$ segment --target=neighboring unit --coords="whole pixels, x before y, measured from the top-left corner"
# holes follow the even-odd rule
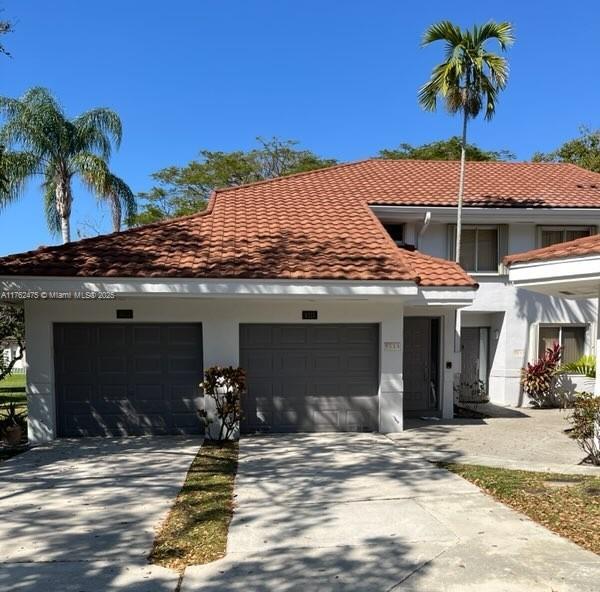
[[[457,162],[371,160],[215,191],[204,213],[0,259],[0,280],[5,291],[44,291],[46,298],[25,300],[28,359],[27,374],[31,439],[39,442],[56,436],[200,432],[194,412],[203,404],[199,386],[205,366],[239,364],[249,372],[242,428],[248,431],[402,430],[405,416],[452,416],[455,395],[473,387],[499,404],[521,405],[519,370],[554,338],[561,341],[569,358],[594,350],[596,306],[591,300],[573,303],[512,288],[501,259],[508,254],[596,232],[600,219],[600,176],[567,164],[467,163],[462,264],[470,275],[452,261],[455,244],[456,195],[459,167]],[[104,293],[102,299],[85,296],[88,292]]]

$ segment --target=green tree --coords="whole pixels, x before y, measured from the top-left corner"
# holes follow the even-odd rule
[[[51,231],[61,232],[63,242],[71,241],[70,220],[73,199],[72,180],[76,175],[99,199],[108,203],[114,213],[118,208],[120,227],[121,210],[131,218],[135,209],[135,197],[125,182],[111,173],[108,166],[113,144],[119,146],[122,135],[122,127],[120,119],[114,111],[104,108],[93,109],[71,119],[66,116],[56,100],[47,89],[36,87],[27,91],[20,99],[0,97],[0,110],[6,121],[0,132],[0,142],[12,149],[5,153],[2,165],[9,185],[4,195],[4,204],[17,198],[21,195],[28,180],[34,176],[41,176],[48,225]]]
[[[442,21],[429,27],[424,34],[422,45],[425,46],[441,40],[445,45],[445,58],[443,62],[434,67],[429,81],[421,87],[418,96],[420,104],[427,111],[436,111],[438,97],[443,100],[448,111],[452,114],[460,113],[463,119],[461,145],[461,158],[458,195],[456,253],[456,262],[460,259],[462,216],[468,120],[477,117],[483,108],[485,115],[485,120],[490,120],[494,114],[499,93],[506,87],[508,76],[508,64],[503,57],[488,51],[486,47],[488,41],[496,40],[503,52],[514,40],[512,25],[507,22],[493,22],[463,30],[449,21]]]
[[[22,307],[18,307],[11,305],[0,304],[0,345],[6,342],[15,342],[17,346],[16,354],[9,362],[0,354],[0,381],[10,374],[17,361],[23,358],[25,350],[25,326],[24,311]]]
[[[536,152],[531,159],[535,162],[562,162],[575,164],[588,170],[600,173],[600,130],[593,131],[583,125],[580,129],[580,136],[566,142],[555,151],[548,153]]]
[[[384,149],[379,151],[379,157],[387,159],[402,160],[410,159],[419,160],[461,160],[462,143],[461,138],[457,136],[453,136],[447,140],[442,140],[424,144],[419,146],[415,146],[405,143],[400,144],[398,148],[392,149]],[[514,154],[507,150],[493,151],[484,150],[473,144],[466,144],[466,161],[494,161],[511,160],[515,158]]]
[[[163,219],[190,214],[202,210],[206,205],[208,198],[213,190],[220,187],[228,187],[316,169],[334,165],[337,161],[333,159],[324,159],[307,150],[299,149],[296,141],[273,138],[268,140],[258,137],[259,147],[246,151],[235,151],[229,152],[201,150],[199,160],[193,160],[183,167],[171,166],[154,173],[151,177],[157,184],[148,191],[138,195],[141,201],[141,207],[135,218],[135,224],[143,224]]]

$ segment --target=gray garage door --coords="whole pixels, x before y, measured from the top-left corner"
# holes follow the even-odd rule
[[[353,324],[342,325],[320,324],[248,324],[240,326],[240,364],[248,372],[248,391],[243,402],[244,418],[242,424],[243,431],[293,432],[298,431],[374,431],[378,429],[378,380],[379,374],[378,351],[379,333],[377,325]]]
[[[55,375],[58,436],[86,436],[199,433],[202,428],[194,410],[201,401],[199,383],[202,379],[202,331],[200,324],[54,324]]]

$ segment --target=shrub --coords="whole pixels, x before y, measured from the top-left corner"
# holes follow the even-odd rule
[[[211,398],[214,402],[216,419],[220,422],[218,436],[214,438],[214,432],[208,434],[219,443],[231,438],[238,428],[241,417],[241,395],[246,391],[246,372],[241,368],[213,366],[205,371],[204,380],[200,385],[204,390],[205,395]],[[199,413],[207,428],[214,421],[205,409]]]
[[[552,407],[559,406],[560,402],[560,398],[555,388],[556,377],[561,355],[561,346],[555,342],[551,348],[546,349],[542,357],[533,363],[528,363],[521,373],[521,382],[524,391],[528,396],[535,407]]]
[[[573,362],[563,364],[559,367],[558,371],[562,373],[582,375],[591,378],[596,378],[596,360],[595,356],[589,355],[585,355]]]
[[[600,465],[600,397],[597,397],[590,393],[577,393],[572,412],[569,418],[572,428],[571,433],[578,443],[581,448],[587,453],[589,461],[596,465]]]

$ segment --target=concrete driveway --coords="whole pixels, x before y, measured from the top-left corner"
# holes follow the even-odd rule
[[[159,437],[155,438],[91,439],[60,441],[30,451],[0,464],[0,591],[37,592],[55,590],[62,592],[109,592],[124,590],[135,592],[172,592],[177,586],[179,576],[176,572],[147,564],[147,557],[152,547],[156,527],[162,522],[181,487],[189,467],[201,443],[199,439]]]
[[[600,468],[584,463],[585,455],[575,440],[569,437],[564,430],[570,427],[568,419],[571,410],[547,409],[505,408],[489,405],[479,408],[493,416],[483,420],[459,419],[436,421],[408,420],[405,431],[388,435],[399,447],[408,452],[417,453],[430,460],[437,461],[455,462],[534,471],[592,475],[600,476]]]
[[[354,434],[313,435],[271,436],[243,439],[236,488],[236,510],[230,529],[227,557],[210,565],[189,567],[185,572],[181,592],[227,592],[386,591],[535,592],[596,591],[600,576],[600,558],[550,532],[481,493],[479,489],[459,477],[426,462],[419,453],[398,446],[383,436]]]

